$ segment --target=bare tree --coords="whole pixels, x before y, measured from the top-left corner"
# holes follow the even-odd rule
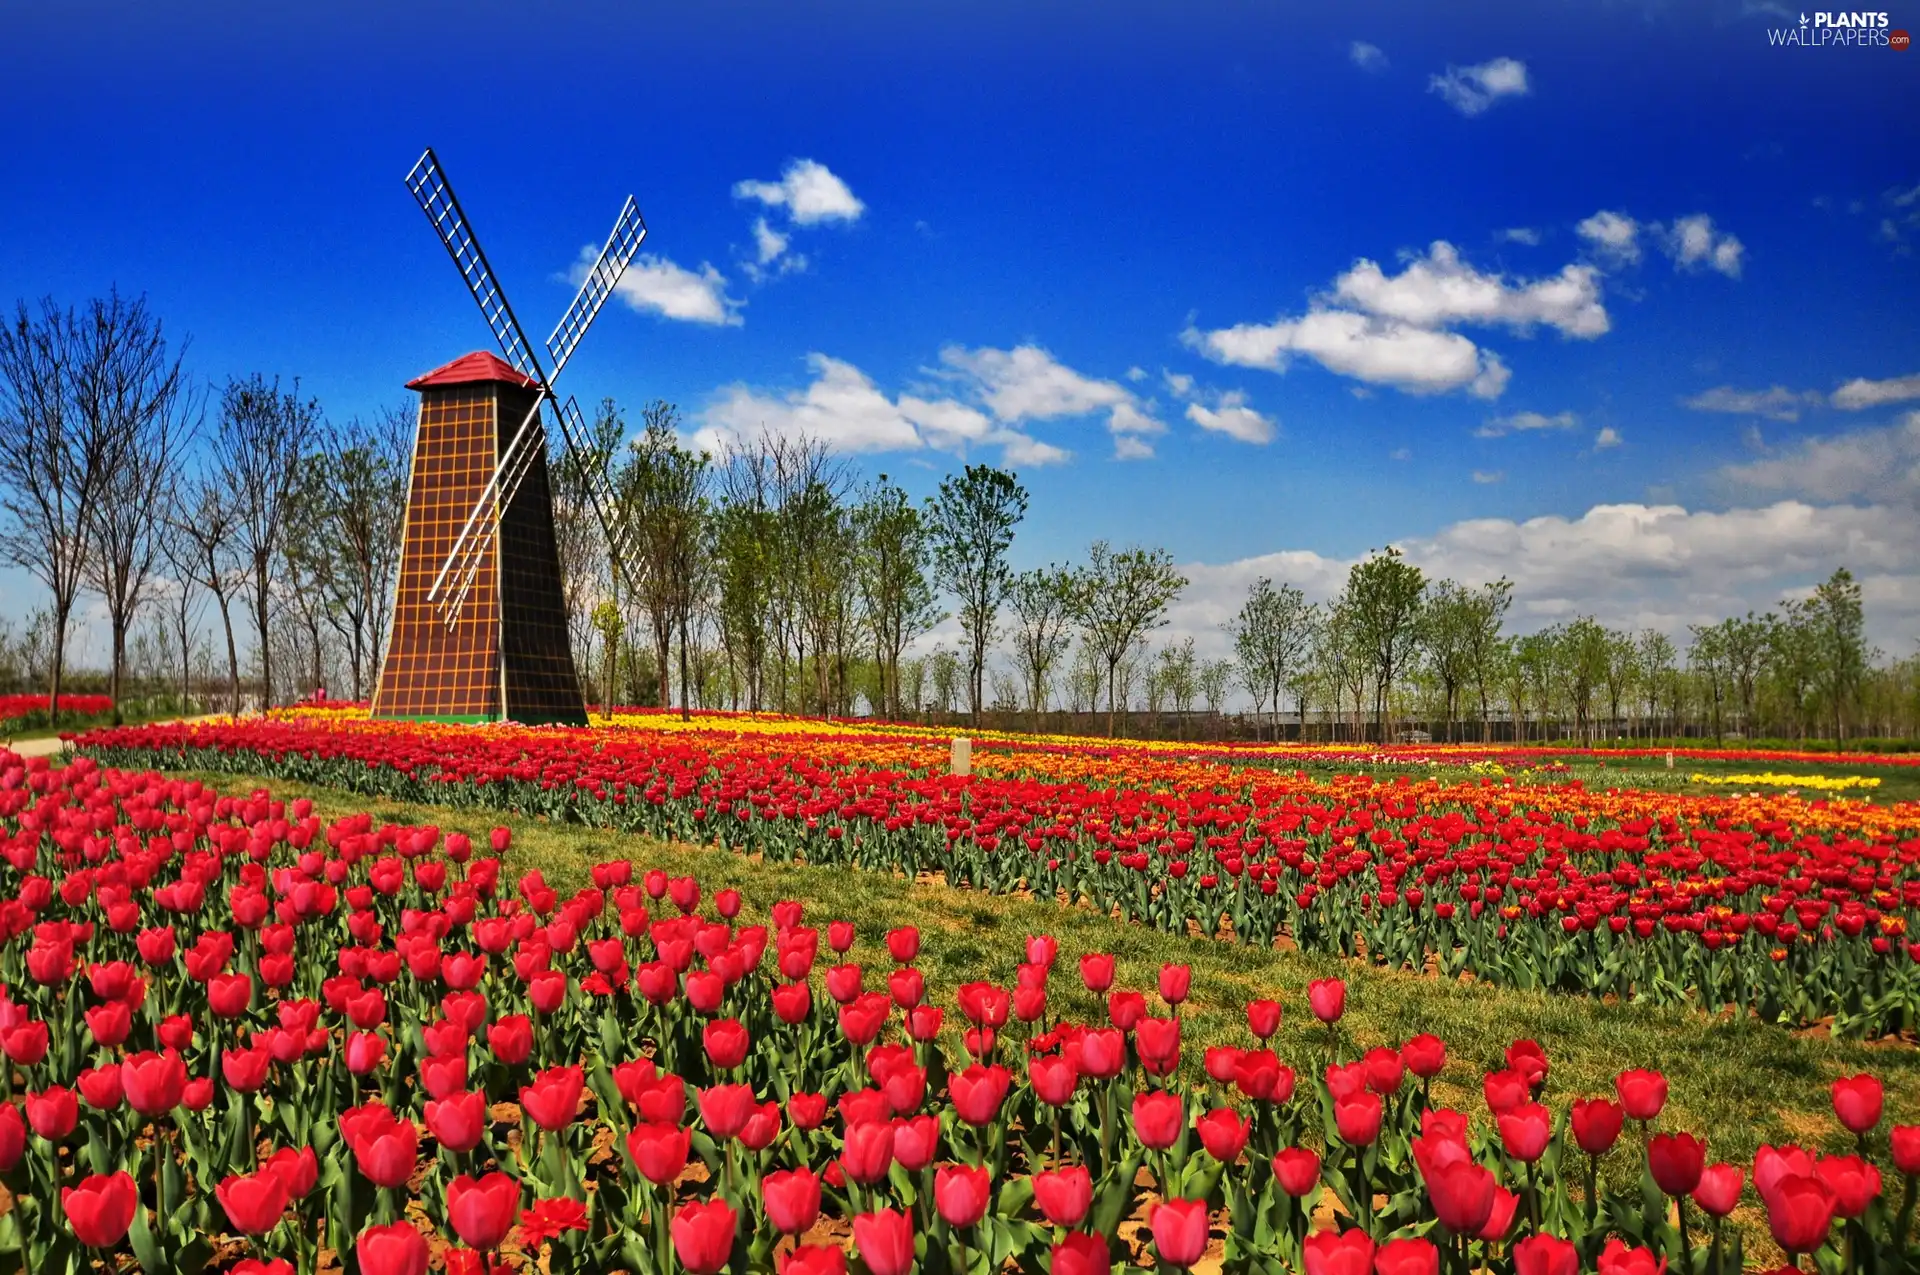
[[[238,651],[232,616],[232,604],[240,588],[240,568],[235,556],[236,518],[235,506],[218,471],[203,473],[187,484],[172,513],[175,532],[191,543],[187,579],[210,592],[219,610],[226,644],[229,681],[229,712],[238,713],[240,704]]]
[[[89,548],[86,555],[88,583],[106,602],[110,632],[112,721],[119,724],[128,632],[153,580],[168,494],[178,486],[182,456],[197,432],[199,404],[183,378],[182,351],[170,351],[159,319],[148,310],[143,299],[127,304],[115,295],[91,308],[73,377],[78,409],[85,419],[98,421],[108,449],[103,480],[86,520]]]
[[[193,634],[198,606],[196,579],[200,548],[186,525],[191,516],[183,502],[189,498],[177,487],[167,495],[158,539],[160,555],[167,567],[171,583],[169,593],[170,619],[179,645],[180,670],[179,709],[183,717],[190,714],[192,675]]]
[[[215,445],[219,469],[233,501],[235,548],[244,571],[254,617],[261,671],[262,707],[269,705],[272,695],[270,620],[275,573],[281,557],[279,552],[310,441],[322,417],[317,400],[300,398],[297,380],[291,391],[282,392],[278,376],[270,381],[257,373],[244,381],[230,380],[224,390]]]
[[[7,515],[0,527],[0,553],[40,581],[51,595],[50,715],[57,719],[71,614],[86,573],[91,512],[105,482],[112,449],[105,421],[80,409],[80,360],[89,342],[88,328],[123,305],[116,295],[92,302],[85,317],[44,298],[36,318],[21,301],[12,323],[0,329],[0,509]]]

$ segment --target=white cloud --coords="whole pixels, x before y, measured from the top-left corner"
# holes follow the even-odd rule
[[[1677,219],[1662,231],[1662,246],[1673,259],[1678,268],[1689,269],[1708,267],[1732,278],[1740,277],[1745,246],[1734,236],[1716,229],[1710,216],[1703,214],[1695,214]]]
[[[1028,467],[1065,462],[1072,452],[1034,437],[1022,427],[1028,422],[1102,414],[1121,460],[1152,456],[1151,438],[1167,429],[1130,391],[1115,383],[1085,377],[1037,347],[1025,346],[1011,350],[946,348],[937,379],[952,387],[952,393],[890,395],[854,364],[816,352],[807,357],[812,380],[800,389],[766,392],[739,383],[718,390],[700,416],[695,442],[712,453],[729,443],[769,433],[788,437],[805,435],[840,453],[900,452],[933,449],[959,454],[977,447],[1000,447],[1004,462]]]
[[[1189,403],[1185,414],[1188,420],[1206,430],[1217,432],[1246,443],[1262,445],[1272,442],[1278,422],[1245,405],[1245,393],[1233,391],[1222,395],[1214,407],[1208,407],[1198,402]]]
[[[1612,449],[1621,446],[1624,441],[1620,433],[1614,427],[1608,426],[1602,428],[1596,435],[1593,446],[1596,451]]]
[[[772,262],[785,252],[790,242],[790,237],[771,229],[765,217],[755,219],[754,230],[759,264],[766,265]]]
[[[1149,375],[1145,369],[1136,365],[1129,368],[1125,374],[1128,380],[1138,383],[1147,379]]]
[[[1831,406],[1845,410],[1857,410],[1920,398],[1920,373],[1877,381],[1864,378],[1856,378],[1845,383],[1835,390],[1830,398]]]
[[[1576,225],[1576,231],[1584,239],[1603,257],[1613,262],[1627,264],[1637,262],[1641,255],[1638,239],[1640,225],[1626,214],[1602,209]]]
[[[1498,231],[1495,236],[1496,240],[1502,242],[1513,242],[1531,246],[1538,246],[1544,239],[1538,230],[1528,227],[1513,227]]]
[[[1412,457],[1412,450],[1406,447],[1400,447],[1393,450],[1389,455],[1389,459],[1396,462],[1400,462],[1409,461]]]
[[[1190,327],[1182,339],[1216,362],[1285,372],[1292,355],[1306,355],[1337,374],[1419,395],[1463,390],[1480,398],[1497,398],[1511,376],[1501,357],[1450,328],[1467,325],[1504,327],[1523,334],[1543,325],[1572,338],[1594,339],[1611,326],[1601,298],[1599,269],[1574,262],[1546,279],[1517,279],[1475,268],[1447,241],[1435,241],[1424,256],[1409,256],[1400,272],[1389,275],[1377,262],[1363,257],[1338,277],[1328,292],[1314,299],[1305,315],[1208,331]]]
[[[1571,263],[1549,279],[1510,282],[1500,273],[1483,273],[1464,261],[1453,244],[1436,240],[1425,258],[1413,257],[1398,275],[1388,276],[1375,261],[1363,258],[1335,281],[1334,295],[1339,301],[1372,314],[1429,329],[1464,323],[1507,326],[1525,332],[1539,324],[1551,327],[1570,337],[1594,338],[1609,330],[1609,320],[1600,299],[1599,272],[1591,266]]]
[[[1765,390],[1757,391],[1738,390],[1730,386],[1715,387],[1683,400],[1684,405],[1697,411],[1760,416],[1779,421],[1795,421],[1806,407],[1819,405],[1825,400],[1816,392],[1798,392],[1777,384]]]
[[[941,358],[995,418],[1007,424],[1106,413],[1109,433],[1115,437],[1116,456],[1126,460],[1152,454],[1143,437],[1165,432],[1165,427],[1133,391],[1115,381],[1090,378],[1059,362],[1041,346],[1025,345],[1009,350],[950,346],[942,350]]]
[[[741,180],[734,185],[733,192],[736,198],[757,200],[768,206],[785,208],[793,223],[807,225],[830,221],[854,222],[863,214],[866,205],[851,192],[844,181],[823,165],[811,159],[798,159],[788,163],[779,181]]]
[[[1444,73],[1431,77],[1429,87],[1462,114],[1471,117],[1483,113],[1502,98],[1527,95],[1530,91],[1528,72],[1524,63],[1509,57],[1500,57],[1477,65],[1464,67],[1449,65]]]
[[[1355,40],[1349,46],[1349,58],[1353,64],[1363,70],[1370,72],[1384,71],[1388,65],[1388,59],[1382,50],[1377,46],[1364,41]]]
[[[1164,371],[1163,378],[1169,390],[1176,396],[1183,399],[1190,397],[1193,393],[1195,381],[1191,375]]]
[[[1497,484],[1503,482],[1506,476],[1504,471],[1489,471],[1476,469],[1472,471],[1471,478],[1474,483],[1484,485]]]
[[[1245,324],[1204,333],[1190,328],[1183,338],[1208,357],[1225,364],[1285,371],[1290,353],[1307,355],[1332,372],[1371,383],[1389,385],[1411,394],[1435,394],[1464,388],[1480,397],[1498,397],[1509,374],[1498,358],[1457,333],[1431,330],[1344,310],[1315,310],[1297,319],[1281,319],[1269,324]]]
[[[1491,418],[1474,431],[1474,437],[1494,438],[1517,432],[1529,432],[1569,430],[1578,427],[1579,419],[1572,411],[1563,411],[1551,416],[1534,411],[1523,411]]]
[[[643,253],[634,259],[615,286],[615,293],[632,308],[677,320],[723,326],[737,326],[744,322],[738,310],[743,303],[726,295],[727,279],[710,264],[703,262],[698,271],[690,271],[665,258]],[[582,281],[596,254],[594,249],[584,249],[581,260],[575,264],[570,276],[576,285]]]
[[[1912,410],[1894,425],[1831,436],[1809,437],[1762,459],[1724,467],[1718,474],[1722,480],[1738,488],[1829,501],[1863,499],[1920,508],[1920,410]]]

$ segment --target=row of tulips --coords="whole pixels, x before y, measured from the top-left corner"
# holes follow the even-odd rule
[[[453,728],[407,723],[244,722],[98,732],[80,741],[89,754],[118,765],[162,764],[275,775],[401,799],[519,812],[726,846],[767,857],[908,873],[941,872],[956,886],[1053,895],[1180,933],[1198,928],[1265,945],[1284,935],[1303,947],[1515,986],[1726,1007],[1797,1025],[1830,1018],[1841,1035],[1878,1034],[1920,1027],[1920,945],[1907,935],[1920,902],[1920,808],[1588,790],[1576,783],[1516,788],[1507,781],[1375,783],[1361,775],[1322,783],[1260,771],[1153,762],[1134,788],[928,774],[883,751],[876,760],[840,740],[827,750],[762,738],[722,740],[691,733]]]
[[[433,828],[319,820],[304,803],[218,796],[198,784],[77,763],[53,771],[0,755],[0,1056],[0,1171],[13,1203],[0,1220],[0,1246],[33,1272],[75,1272],[129,1260],[149,1275],[221,1265],[245,1275],[317,1271],[334,1256],[359,1275],[627,1270],[635,1275],[843,1275],[990,1275],[1010,1264],[1055,1275],[1107,1275],[1119,1264],[1319,1275],[1710,1273],[1741,1269],[1743,1230],[1725,1219],[1754,1203],[1782,1254],[1833,1271],[1901,1270],[1908,1264],[1920,1128],[1888,1124],[1879,1082],[1861,1075],[1834,1084],[1833,1107],[1857,1154],[1765,1147],[1749,1166],[1709,1162],[1710,1134],[1663,1127],[1667,1083],[1655,1072],[1623,1072],[1611,1093],[1562,1102],[1545,1048],[1523,1040],[1481,1069],[1429,1036],[1359,1052],[1343,1033],[1347,987],[1322,979],[1296,1008],[1320,1025],[1310,1056],[1285,1060],[1272,1048],[1283,1006],[1252,1000],[1242,1043],[1183,1058],[1187,968],[1164,966],[1151,990],[1116,987],[1113,957],[1028,936],[1013,985],[963,984],[950,1010],[929,1001],[916,930],[888,931],[884,972],[851,963],[855,928],[779,902],[764,923],[748,921],[738,894],[614,860],[592,868],[592,884],[564,896],[535,871],[507,880],[505,828],[485,848]],[[1104,1022],[1066,1022],[1053,1010],[1064,981],[1102,999]],[[1433,1092],[1478,1081],[1472,1111],[1439,1106]]]

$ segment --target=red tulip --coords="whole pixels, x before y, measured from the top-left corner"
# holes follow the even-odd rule
[[[1444,1042],[1431,1034],[1422,1034],[1411,1039],[1402,1046],[1401,1057],[1406,1069],[1426,1081],[1437,1075],[1444,1069],[1446,1062],[1446,1048]]]
[[[1390,1240],[1380,1246],[1376,1252],[1374,1262],[1376,1275],[1439,1275],[1439,1249],[1428,1239],[1414,1237]]]
[[[1635,1120],[1650,1121],[1658,1117],[1665,1104],[1668,1090],[1667,1081],[1660,1072],[1648,1070],[1632,1070],[1621,1073],[1616,1079],[1616,1089],[1626,1115]]]
[[[1029,1059],[1029,1081],[1037,1096],[1049,1106],[1063,1106],[1072,1100],[1078,1081],[1078,1070],[1069,1059],[1061,1056],[1036,1056]]]
[[[1142,1066],[1149,1074],[1163,1076],[1171,1074],[1178,1067],[1181,1045],[1181,1020],[1146,1017],[1137,1022],[1136,1047]]]
[[[1089,1171],[1083,1166],[1075,1165],[1035,1174],[1031,1180],[1035,1201],[1041,1212],[1052,1225],[1071,1229],[1078,1226],[1085,1217],[1091,1205],[1092,1185]]]
[[[1491,1172],[1469,1160],[1452,1164],[1426,1175],[1428,1193],[1439,1221],[1456,1235],[1476,1236],[1492,1215],[1496,1184]]]
[[[799,1130],[808,1131],[818,1128],[824,1121],[827,1109],[825,1094],[802,1092],[794,1092],[788,1100],[787,1109],[788,1120]]]
[[[984,1217],[991,1197],[991,1182],[988,1170],[982,1166],[952,1165],[939,1169],[935,1175],[934,1196],[936,1209],[950,1227],[969,1227],[975,1225]]]
[[[347,1140],[361,1173],[377,1186],[395,1188],[406,1185],[417,1160],[418,1132],[410,1120],[399,1119],[383,1107],[375,1106],[355,1122]],[[348,1119],[343,1115],[341,1124],[346,1125]]]
[[[1104,994],[1113,984],[1115,960],[1111,955],[1102,953],[1089,953],[1080,957],[1080,970],[1083,982],[1088,991],[1096,995]]]
[[[1073,1041],[1074,1058],[1081,1073],[1096,1080],[1109,1079],[1119,1074],[1125,1060],[1125,1037],[1118,1031],[1109,1028],[1086,1030]]]
[[[1110,1275],[1112,1263],[1108,1241],[1102,1236],[1072,1232],[1051,1248],[1051,1275]]]
[[[1855,1134],[1866,1134],[1877,1125],[1882,1115],[1884,1096],[1882,1084],[1874,1077],[1866,1073],[1835,1080],[1832,1085],[1832,1102],[1837,1117],[1842,1125]]]
[[[1524,1074],[1508,1069],[1490,1073],[1483,1077],[1483,1096],[1491,1112],[1496,1115],[1517,1108],[1531,1099],[1531,1087]]]
[[[893,1146],[894,1130],[891,1124],[879,1121],[863,1121],[850,1125],[846,1130],[839,1162],[847,1176],[864,1185],[875,1184],[885,1177],[894,1159]]]
[[[1273,1035],[1279,1025],[1281,1018],[1281,1006],[1277,1001],[1266,999],[1258,999],[1247,1002],[1246,1013],[1250,1032],[1258,1039],[1264,1041]]]
[[[1347,989],[1343,980],[1336,978],[1324,978],[1310,982],[1308,988],[1309,1006],[1316,1018],[1330,1026],[1335,1023],[1343,1016]]]
[[[124,1095],[120,1068],[110,1063],[80,1072],[76,1079],[76,1085],[84,1101],[95,1110],[106,1111],[115,1110],[123,1103]]]
[[[857,1215],[851,1221],[856,1250],[872,1275],[907,1275],[914,1263],[914,1231],[910,1218],[888,1207],[875,1212]]]
[[[228,1176],[215,1186],[215,1194],[233,1227],[244,1234],[257,1236],[269,1233],[284,1217],[289,1201],[287,1182],[280,1174],[268,1168],[247,1176]]]
[[[812,1009],[811,985],[804,981],[776,985],[771,994],[771,1003],[777,1018],[789,1025],[796,1025],[804,1021],[810,1016]]]
[[[498,1060],[510,1066],[524,1064],[531,1055],[534,1039],[531,1021],[526,1016],[516,1014],[503,1016],[487,1027],[488,1047]]]
[[[1881,1179],[1877,1166],[1856,1156],[1826,1157],[1817,1163],[1818,1176],[1834,1199],[1834,1211],[1839,1217],[1851,1218],[1861,1216],[1881,1190]]]
[[[1177,1005],[1184,1002],[1189,997],[1191,982],[1191,966],[1184,964],[1163,964],[1158,977],[1158,991],[1163,1001],[1170,1005]]]
[[[1548,1109],[1538,1103],[1526,1102],[1497,1116],[1497,1124],[1507,1154],[1514,1159],[1526,1163],[1537,1161],[1544,1153],[1552,1137],[1552,1117]]]
[[[892,1120],[893,1139],[892,1148],[894,1159],[908,1172],[917,1172],[929,1166],[937,1156],[941,1125],[938,1117],[930,1115]]]
[[[1515,1267],[1515,1275],[1579,1275],[1580,1264],[1578,1251],[1574,1245],[1565,1240],[1540,1232],[1519,1241],[1511,1249]]]
[[[504,1172],[491,1172],[478,1179],[463,1174],[449,1182],[446,1189],[447,1220],[450,1227],[468,1247],[486,1252],[497,1248],[512,1229],[518,1209],[521,1193],[521,1183]]]
[[[58,1086],[51,1086],[37,1093],[29,1093],[25,1100],[27,1121],[35,1133],[51,1142],[61,1142],[72,1132],[78,1121],[78,1101],[71,1090]]]
[[[1010,1084],[1010,1075],[1005,1067],[996,1064],[987,1068],[976,1064],[951,1078],[949,1092],[954,1110],[960,1119],[975,1126],[986,1126],[996,1120]]]
[[[1512,1229],[1520,1199],[1515,1193],[1496,1185],[1493,1191],[1493,1203],[1486,1222],[1482,1224],[1477,1234],[1478,1238],[1489,1244],[1504,1242]]]
[[[821,1201],[821,1185],[818,1176],[805,1166],[795,1170],[777,1171],[766,1175],[762,1183],[762,1197],[768,1219],[777,1231],[789,1235],[799,1235],[810,1229],[818,1218]]]
[[[152,1118],[163,1115],[180,1105],[187,1082],[186,1067],[178,1055],[170,1049],[165,1053],[142,1052],[131,1055],[122,1062],[122,1084],[128,1101],[139,1114]]]
[[[1791,1255],[1814,1252],[1827,1240],[1835,1210],[1835,1200],[1829,1188],[1817,1177],[1790,1174],[1777,1180],[1762,1196],[1767,1209],[1769,1229],[1776,1242]]]
[[[362,1275],[426,1275],[429,1254],[426,1240],[418,1229],[410,1223],[402,1221],[384,1226],[370,1226],[360,1234],[354,1247]]]
[[[30,1021],[0,1029],[0,1049],[14,1062],[23,1066],[37,1065],[46,1055],[50,1041],[49,1029],[44,1022]]]
[[[1152,1210],[1150,1221],[1155,1249],[1162,1261],[1182,1269],[1192,1267],[1206,1252],[1209,1234],[1208,1208],[1204,1200],[1172,1199],[1159,1204]]]
[[[539,1073],[530,1084],[520,1088],[520,1102],[523,1110],[536,1125],[550,1132],[563,1129],[574,1120],[577,1114],[584,1081],[582,1069],[576,1065],[549,1068]]]
[[[890,954],[896,963],[903,965],[909,964],[915,960],[920,950],[920,933],[917,927],[905,926],[887,931],[886,942]]]
[[[386,1043],[384,1038],[372,1032],[355,1032],[347,1037],[343,1050],[343,1061],[348,1071],[355,1075],[367,1075],[377,1069],[385,1055]],[[261,1084],[265,1081],[264,1063],[271,1060],[264,1051],[254,1051],[262,1055]],[[222,1053],[223,1068],[233,1053]],[[228,1080],[232,1084],[232,1077],[229,1073]]]
[[[1389,1048],[1379,1047],[1368,1051],[1363,1060],[1363,1071],[1366,1087],[1383,1096],[1390,1096],[1398,1090],[1403,1080],[1405,1067],[1400,1052]]]
[[[739,1067],[744,1060],[750,1043],[748,1030],[735,1019],[716,1019],[706,1024],[702,1036],[704,1049],[713,1066],[724,1070]]]
[[[626,1137],[626,1148],[640,1175],[655,1185],[668,1186],[677,1180],[686,1166],[690,1151],[690,1130],[673,1125],[648,1123],[636,1126]]]
[[[1604,1155],[1615,1144],[1622,1130],[1626,1113],[1621,1105],[1603,1098],[1576,1100],[1571,1106],[1570,1121],[1576,1142],[1584,1152],[1592,1156]]]
[[[777,1275],[846,1275],[846,1260],[844,1251],[836,1245],[797,1245],[780,1257]]]
[[[27,1130],[19,1107],[11,1103],[0,1103],[0,1173],[10,1172],[18,1165],[24,1154],[26,1143]]]
[[[1211,1111],[1197,1120],[1195,1126],[1202,1143],[1211,1157],[1224,1164],[1230,1164],[1237,1160],[1245,1147],[1251,1127],[1251,1121],[1228,1107]]]
[[[1375,1251],[1373,1241],[1364,1230],[1352,1229],[1347,1231],[1322,1230],[1308,1237],[1303,1247],[1303,1256],[1306,1275],[1368,1275],[1373,1266]]]
[[[124,1239],[139,1203],[136,1185],[128,1172],[121,1171],[111,1175],[93,1175],[81,1180],[77,1186],[63,1187],[61,1191],[62,1207],[75,1237],[85,1246],[103,1249],[115,1248]]]
[[[285,1185],[289,1200],[301,1200],[311,1191],[318,1179],[319,1167],[317,1156],[311,1147],[281,1148],[262,1162],[261,1168],[279,1176]]]
[[[1305,1148],[1292,1147],[1283,1149],[1273,1157],[1272,1166],[1276,1180],[1286,1194],[1294,1198],[1304,1198],[1317,1188],[1320,1177],[1320,1159],[1315,1152]]]
[[[90,1033],[99,1046],[110,1048],[122,1044],[130,1032],[131,1016],[128,1006],[123,1002],[116,1000],[99,1006],[88,1008],[85,1012],[85,1019]]]
[[[1671,1198],[1689,1194],[1699,1184],[1705,1164],[1705,1141],[1690,1134],[1655,1134],[1648,1144],[1648,1160],[1650,1172],[1659,1188]]]
[[[1891,1150],[1896,1167],[1901,1174],[1910,1177],[1920,1175],[1920,1126],[1894,1126],[1891,1132]]]
[[[1185,1102],[1178,1094],[1162,1090],[1143,1090],[1134,1096],[1132,1112],[1135,1135],[1145,1148],[1163,1150],[1172,1147],[1180,1137],[1185,1125]]]
[[[1383,1114],[1383,1104],[1379,1095],[1365,1090],[1336,1100],[1334,1106],[1335,1123],[1340,1139],[1348,1145],[1357,1147],[1370,1145],[1378,1138]]]
[[[1600,1275],[1662,1275],[1666,1267],[1666,1259],[1657,1257],[1650,1250],[1631,1247],[1617,1237],[1609,1240],[1599,1257],[1596,1268]]]
[[[428,1130],[440,1145],[450,1151],[461,1154],[471,1151],[479,1144],[490,1121],[490,1114],[485,1094],[478,1091],[461,1091],[430,1100],[425,1105],[425,1122]]]
[[[1744,1178],[1743,1170],[1733,1165],[1718,1163],[1704,1168],[1700,1180],[1693,1192],[1693,1199],[1708,1215],[1715,1217],[1727,1217],[1737,1206],[1742,1193]]]

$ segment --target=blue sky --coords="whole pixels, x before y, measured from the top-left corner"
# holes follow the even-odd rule
[[[859,463],[925,491],[964,458],[1011,461],[1034,493],[1021,560],[1067,559],[1096,536],[1166,545],[1195,579],[1173,629],[1205,635],[1261,572],[1325,592],[1359,553],[1392,540],[1439,572],[1517,579],[1523,628],[1577,612],[1665,628],[1771,600],[1845,562],[1866,578],[1877,640],[1910,650],[1920,597],[1920,52],[1771,46],[1800,16],[1755,4],[1567,3],[1521,4],[702,5],[658,17],[635,6],[335,5],[276,15],[259,6],[65,5],[12,14],[0,82],[10,141],[0,201],[0,298],[141,291],[191,345],[198,374],[295,374],[339,418],[402,399],[406,378],[486,342],[486,331],[400,179],[425,144],[436,147],[526,327],[543,336],[572,292],[566,273],[631,190],[651,226],[647,261],[585,342],[565,385],[582,398],[673,399],[707,437],[767,426],[837,437]],[[13,572],[5,614],[32,604]],[[1920,4],[1889,24],[1920,26]]]

